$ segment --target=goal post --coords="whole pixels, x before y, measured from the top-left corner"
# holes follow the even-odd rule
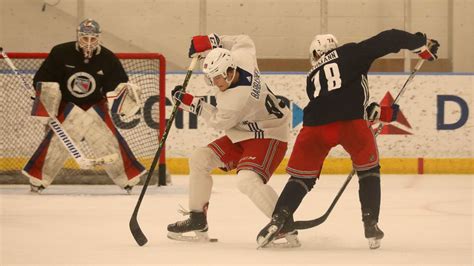
[[[150,165],[166,126],[166,59],[161,53],[116,53],[131,81],[141,87],[142,97],[142,107],[140,112],[133,116],[125,118],[116,115],[112,115],[114,123],[139,161],[148,169]],[[21,81],[13,72],[4,61],[0,59],[0,88],[2,92],[0,96],[0,136],[0,174],[4,180],[7,175],[11,179],[21,180],[21,170],[45,136],[44,127],[30,115],[33,102],[21,86]],[[68,159],[56,178],[54,183],[92,183],[97,184],[112,183],[100,166],[90,170],[82,170],[72,159]],[[49,53],[20,53],[12,52],[7,53],[26,81],[32,84],[34,75]],[[157,178],[158,185],[166,185],[166,160],[165,148],[161,153]],[[0,179],[0,184],[6,181]]]

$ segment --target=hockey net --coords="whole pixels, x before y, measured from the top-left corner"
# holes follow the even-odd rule
[[[158,148],[159,139],[164,131],[165,123],[165,110],[166,98],[159,95],[165,95],[165,68],[166,62],[163,55],[156,53],[116,53],[122,63],[130,81],[140,86],[142,93],[142,105],[141,112],[126,119],[117,115],[112,116],[116,126],[129,145],[137,159],[148,169]],[[16,183],[15,181],[6,182],[5,178],[16,179],[21,175],[21,170],[45,136],[45,127],[30,115],[33,102],[30,98],[28,93],[22,86],[21,80],[9,67],[4,60],[0,58],[0,125],[1,140],[0,145],[0,173],[3,179],[0,183]],[[108,183],[112,182],[106,177],[105,171],[100,167],[90,170],[81,169],[71,157],[65,164],[55,179],[55,183]],[[33,77],[48,53],[7,53],[26,81],[32,84]],[[159,184],[165,184],[166,169],[165,164],[165,154],[164,148],[160,158],[159,169]],[[88,157],[93,158],[93,151],[89,151],[80,141],[79,146]]]

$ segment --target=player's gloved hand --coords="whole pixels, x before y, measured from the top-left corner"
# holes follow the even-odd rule
[[[172,97],[175,104],[179,104],[179,108],[183,110],[194,114],[199,115],[201,110],[202,99],[194,96],[184,91],[182,86],[178,84],[172,91]]]
[[[394,104],[390,106],[381,106],[377,103],[376,102],[372,102],[368,107],[367,105],[366,111],[368,115],[368,121],[372,122],[376,122],[380,121],[384,122],[389,123],[396,120],[398,116],[399,110],[399,106],[398,104]]]
[[[214,33],[212,33],[208,35],[202,35],[194,36],[191,41],[191,44],[189,50],[188,56],[191,58],[196,56],[203,52],[219,47],[222,47],[220,39],[218,35]]]
[[[381,106],[380,119],[380,121],[388,123],[395,121],[397,119],[399,111],[399,105],[397,104],[393,104],[390,106]]]
[[[368,121],[373,122],[375,122],[379,121],[380,117],[380,113],[381,111],[379,103],[373,102],[366,107],[366,111],[368,115]]]
[[[439,42],[433,39],[427,39],[425,34],[417,32],[416,35],[423,35],[423,36],[426,40],[426,45],[424,45],[414,50],[411,51],[415,53],[421,58],[429,61],[433,61],[437,59],[438,58],[437,54],[439,46],[440,46]]]

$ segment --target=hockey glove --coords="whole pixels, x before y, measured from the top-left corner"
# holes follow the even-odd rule
[[[200,98],[195,97],[192,95],[183,91],[183,89],[181,85],[177,85],[172,91],[172,97],[175,104],[179,104],[179,108],[185,111],[198,115],[200,114],[201,108],[202,99]]]
[[[366,111],[368,115],[368,121],[373,122],[375,122],[379,120],[380,118],[380,106],[378,103],[374,102],[372,102],[368,107],[367,105]]]
[[[439,42],[433,39],[427,39],[425,34],[419,33],[415,33],[418,35],[423,35],[423,36],[426,40],[426,45],[424,45],[414,50],[411,51],[415,53],[421,58],[425,60],[432,61],[436,60],[438,58],[437,54],[439,46]]]
[[[381,121],[387,123],[393,122],[397,119],[399,111],[399,106],[398,104],[394,104],[390,106],[381,106],[377,103],[373,101],[366,109],[368,115],[368,119],[370,122],[374,122]]]
[[[188,56],[191,58],[196,56],[201,53],[218,47],[222,48],[222,47],[219,36],[214,33],[212,33],[207,36],[206,35],[202,35],[194,36],[191,41],[191,44],[189,50]]]
[[[381,106],[380,121],[388,123],[395,121],[397,119],[399,111],[399,105],[397,104],[393,104],[390,106]]]

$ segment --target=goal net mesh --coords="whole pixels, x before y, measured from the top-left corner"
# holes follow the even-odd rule
[[[164,104],[166,99],[160,99],[160,95],[165,95],[165,58],[160,54],[122,54],[117,54],[127,73],[131,82],[140,86],[142,93],[142,107],[139,113],[133,116],[125,118],[116,115],[112,115],[114,123],[139,161],[148,169],[157,150],[160,136],[165,126]],[[33,101],[30,97],[30,93],[25,89],[19,76],[15,74],[2,58],[0,58],[0,87],[1,91],[0,98],[0,131],[1,135],[0,150],[0,174],[15,178],[21,175],[21,170],[38,147],[45,135],[45,126],[30,115]],[[111,183],[108,178],[104,180],[105,172],[100,166],[90,170],[81,169],[71,157],[66,162],[55,180],[64,183]],[[8,53],[10,58],[18,69],[20,74],[32,88],[33,77],[47,55],[46,53]],[[93,152],[83,143],[79,141],[78,145],[89,158],[94,158]],[[165,157],[163,152],[160,158],[160,167],[164,168]]]

